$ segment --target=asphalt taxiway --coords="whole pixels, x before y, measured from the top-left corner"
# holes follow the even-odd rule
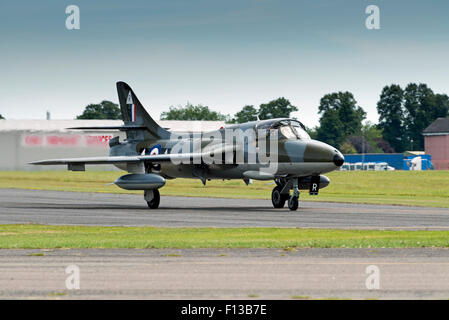
[[[332,298],[343,299],[449,299],[449,249],[303,249],[296,251],[285,251],[281,249],[135,249],[70,249],[60,250],[0,250],[0,298],[7,299],[207,299],[324,299]],[[74,285],[74,265],[79,272],[79,290]]]
[[[128,249],[0,250],[0,298],[13,299],[41,298],[54,299],[116,299],[263,299],[366,298],[449,299],[449,249],[307,249],[293,250],[271,249]],[[311,202],[303,202],[299,211],[291,212],[287,209],[272,209],[270,200],[162,197],[160,209],[149,211],[141,195],[135,195],[0,189],[0,224],[31,223],[61,225],[147,226],[185,227],[288,227],[366,229],[449,229],[449,210],[436,208]],[[80,289],[67,288],[67,266],[77,266],[80,272]],[[366,285],[373,267],[378,271],[378,289]]]
[[[0,189],[0,224],[34,223],[39,224],[68,225],[140,226],[189,227],[294,227],[317,228],[374,229],[424,229],[449,230],[449,209],[445,208],[414,207],[400,206],[353,204],[318,202],[302,202],[298,211],[292,212],[287,209],[272,209],[271,200],[227,199],[188,197],[161,197],[160,209],[154,210],[148,209],[142,195],[89,193],[8,189]]]

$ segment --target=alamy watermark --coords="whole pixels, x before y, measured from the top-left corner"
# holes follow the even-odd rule
[[[66,19],[65,24],[66,28],[69,30],[79,30],[80,28],[80,10],[78,6],[76,5],[70,5],[66,7],[65,13],[69,15]]]
[[[259,164],[264,166],[259,169],[265,173],[276,174],[278,167],[278,146],[279,142],[277,130],[272,130],[260,129],[256,131],[252,127],[245,130],[239,128],[233,129],[227,128],[222,130],[213,132],[189,134],[184,134],[172,133],[170,139],[177,142],[172,147],[170,151],[172,163],[176,165],[183,164],[205,164],[209,165],[234,164]]]
[[[70,290],[79,290],[80,288],[80,270],[79,266],[75,265],[70,265],[66,267],[65,272],[65,273],[69,275],[66,279],[65,284],[67,289]]]
[[[369,290],[379,290],[380,288],[380,270],[378,266],[374,265],[370,265],[366,267],[365,272],[365,273],[369,275],[366,279],[365,284],[366,288]]]
[[[376,30],[380,29],[380,10],[378,6],[376,5],[370,5],[366,7],[365,12],[368,15],[365,21],[365,25],[367,29],[372,30]]]

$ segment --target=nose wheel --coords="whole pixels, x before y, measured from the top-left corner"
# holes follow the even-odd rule
[[[288,206],[291,211],[296,211],[298,209],[299,205],[299,197],[297,196],[291,195],[289,198],[288,202]]]
[[[299,188],[299,183],[298,178],[293,178],[292,185],[293,191],[292,195],[290,195],[288,203],[288,206],[291,211],[295,211],[298,209],[299,205],[299,197],[300,193]]]
[[[298,178],[294,178],[287,182],[281,183],[281,181],[275,181],[278,185],[273,189],[271,198],[272,202],[274,208],[283,208],[286,202],[288,202],[288,208],[292,211],[298,210],[299,204],[299,196],[300,194],[298,186]],[[294,192],[290,196],[290,191],[289,193],[290,185]]]

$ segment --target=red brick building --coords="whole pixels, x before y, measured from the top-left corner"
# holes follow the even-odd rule
[[[449,118],[438,118],[423,131],[424,138],[425,152],[427,154],[431,154],[431,160],[436,170],[449,170]]]

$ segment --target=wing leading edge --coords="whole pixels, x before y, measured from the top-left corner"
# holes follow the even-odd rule
[[[112,165],[117,164],[147,162],[157,163],[173,161],[179,163],[191,162],[195,160],[201,159],[205,156],[209,156],[214,153],[219,154],[227,152],[232,152],[236,150],[234,146],[226,146],[224,147],[217,147],[209,149],[207,153],[179,153],[151,155],[118,156],[93,157],[77,158],[55,159],[51,159],[32,162],[29,164],[36,165],[68,165],[68,170],[77,171],[84,171],[85,165],[112,164]]]
[[[131,163],[136,163],[144,161],[153,162],[159,162],[176,161],[187,160],[203,156],[199,153],[181,153],[179,154],[170,154],[152,155],[130,156],[120,156],[98,157],[77,158],[55,159],[44,160],[32,162],[29,164],[38,165],[57,165],[80,164],[108,164]]]
[[[113,164],[136,164],[142,162],[158,163],[172,161],[179,163],[191,162],[195,159],[200,159],[204,155],[200,153],[181,153],[177,154],[148,155],[134,156],[121,156],[99,157],[77,158],[55,159],[44,160],[32,162],[29,164],[36,165],[67,165],[69,171],[85,171],[85,165]]]

